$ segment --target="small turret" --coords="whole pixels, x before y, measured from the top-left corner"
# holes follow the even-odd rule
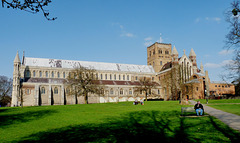
[[[172,51],[172,59],[173,65],[179,64],[178,63],[178,52],[175,46],[174,47]]]
[[[21,63],[18,52],[17,53],[14,60],[14,66],[13,77],[13,81],[12,96],[12,101],[11,105],[12,107],[14,106],[18,106],[18,98],[20,94],[20,67]]]
[[[200,67],[201,73],[202,74],[204,74],[204,70],[202,62],[201,63]]]
[[[193,65],[193,73],[197,73],[197,68],[196,55],[193,49],[191,49],[189,56],[189,58],[191,61]]]

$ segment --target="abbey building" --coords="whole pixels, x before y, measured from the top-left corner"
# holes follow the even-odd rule
[[[27,106],[54,105],[77,104],[83,104],[84,100],[82,96],[70,95],[66,95],[67,89],[64,83],[65,83],[70,72],[75,68],[81,66],[97,70],[95,74],[100,84],[104,85],[104,95],[90,94],[88,96],[89,103],[94,103],[117,102],[125,101],[144,100],[146,92],[137,92],[135,89],[143,84],[140,81],[141,78],[150,78],[156,85],[147,95],[147,99],[153,99],[176,100],[180,98],[198,99],[213,94],[219,95],[224,94],[234,94],[235,92],[232,84],[221,83],[211,82],[207,71],[203,71],[203,66],[201,65],[200,70],[197,66],[196,55],[192,48],[188,57],[185,53],[180,58],[177,49],[170,44],[155,43],[147,48],[147,65],[142,65],[122,64],[97,62],[77,61],[54,59],[33,58],[27,57],[23,54],[22,60],[20,60],[18,52],[14,60],[13,82],[12,101],[11,106],[20,106],[20,104]]]

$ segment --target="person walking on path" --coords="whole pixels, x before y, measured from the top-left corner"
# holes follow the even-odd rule
[[[196,110],[197,116],[199,116],[199,112],[200,112],[200,116],[202,116],[203,112],[203,105],[199,102],[201,101],[197,101],[197,104],[195,104],[194,109]]]

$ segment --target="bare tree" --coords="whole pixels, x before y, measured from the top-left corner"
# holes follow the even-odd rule
[[[104,90],[104,86],[99,84],[101,83],[98,81],[96,75],[95,77],[96,70],[79,66],[81,67],[76,68],[70,72],[70,73],[67,79],[67,83],[66,81],[65,83],[70,90],[69,91],[69,95],[84,96],[85,105],[86,104],[88,104],[88,94],[90,93],[94,94],[103,95],[104,93],[103,88]]]
[[[147,101],[148,94],[149,95],[154,94],[154,92],[152,92],[152,89],[155,89],[157,84],[157,83],[154,82],[150,79],[152,78],[146,77],[140,77],[139,80],[140,85],[136,87],[135,87],[134,91],[135,90],[134,92],[139,93],[144,92],[145,94],[145,101]]]
[[[9,102],[10,104],[11,99],[12,89],[12,79],[5,76],[0,76],[0,103],[2,106],[6,106]]]
[[[55,20],[56,18],[57,17],[51,18],[49,18],[49,14],[48,9],[47,11],[44,7],[48,6],[52,1],[53,0],[2,0],[2,7],[4,7],[6,5],[7,8],[11,8],[16,9],[23,10],[34,14],[39,12],[41,11],[46,19],[49,20]]]
[[[231,64],[227,65],[227,66],[229,73],[225,78],[230,79],[236,84],[236,94],[240,94],[239,92],[240,90],[240,51],[239,47],[240,41],[240,33],[239,12],[240,12],[239,5],[240,4],[239,0],[238,0],[231,2],[231,7],[226,13],[226,20],[230,25],[230,30],[228,34],[226,36],[226,46],[229,50],[229,48],[233,48],[235,51],[235,55]]]

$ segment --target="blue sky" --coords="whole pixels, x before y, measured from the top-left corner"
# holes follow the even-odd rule
[[[230,6],[231,1],[227,0],[144,0],[84,0],[72,1],[54,0],[47,8],[50,12],[50,16],[59,18],[54,21],[47,21],[41,13],[37,14],[33,14],[18,10],[4,8],[0,8],[1,25],[0,34],[0,75],[5,75],[12,78],[13,66],[13,60],[18,50],[21,57],[24,50],[27,57],[50,58],[72,60],[90,61],[120,63],[147,65],[147,58],[146,47],[155,42],[170,43],[176,47],[181,57],[185,48],[188,56],[192,47],[197,55],[197,61],[199,68],[202,61],[204,69],[209,71],[209,76],[212,81],[218,81],[222,79],[218,76],[227,71],[223,68],[232,58],[233,54],[232,50],[227,51],[223,49],[224,45],[225,36],[228,32],[229,25],[225,20],[224,13]]]

